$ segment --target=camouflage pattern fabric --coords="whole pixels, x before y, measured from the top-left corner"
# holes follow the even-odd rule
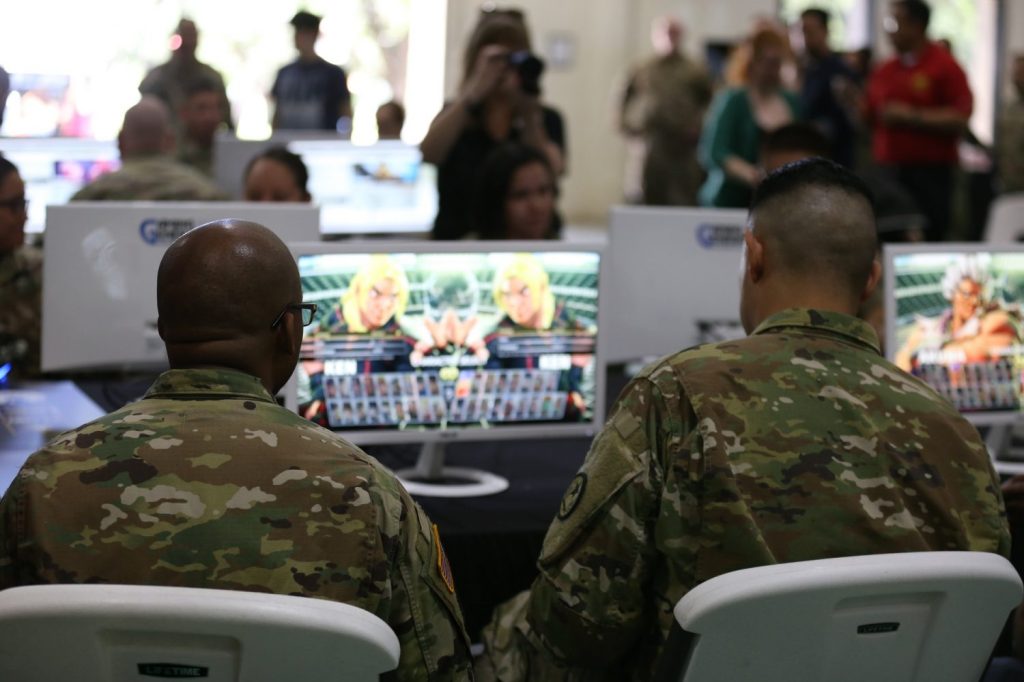
[[[208,178],[196,170],[177,161],[169,156],[155,155],[126,160],[120,170],[103,175],[77,192],[70,200],[75,201],[117,200],[124,201],[215,201],[228,199],[225,193]]]
[[[227,97],[223,79],[220,73],[207,64],[197,61],[187,61],[173,58],[148,72],[138,88],[141,95],[149,95],[157,97],[165,103],[171,113],[176,128],[180,128],[179,113],[187,98],[187,92],[190,85],[198,81],[207,81],[218,84],[224,106],[224,122],[229,129],[233,129],[230,110],[230,102]]]
[[[29,458],[0,504],[0,588],[37,583],[125,583],[234,589],[323,598],[359,606],[388,622],[401,641],[400,680],[470,680],[468,641],[446,560],[426,515],[385,467],[349,443],[278,406],[256,378],[229,369],[170,370],[161,376],[141,401],[60,436]]]
[[[629,81],[622,102],[622,123],[629,133],[643,138],[645,150],[641,181],[644,203],[651,205],[696,205],[698,191],[703,180],[703,172],[697,160],[696,151],[705,112],[711,99],[712,87],[710,77],[702,67],[680,53],[652,59],[636,69]]]
[[[697,347],[665,358],[645,369],[625,390],[571,485],[547,534],[539,561],[540,574],[529,591],[500,606],[483,635],[490,659],[479,667],[501,680],[649,680],[673,621],[672,607],[694,586],[719,574],[760,565],[862,554],[931,550],[979,550],[1009,555],[1010,539],[999,487],[986,450],[975,429],[929,388],[880,357],[874,332],[863,321],[836,313],[791,309],[769,317],[747,339]]]
[[[24,246],[8,254],[0,255],[0,359],[11,352],[15,356],[13,377],[38,374],[40,357],[42,292],[42,252],[35,247]]]
[[[198,171],[205,176],[209,178],[213,178],[213,149],[203,147],[194,141],[181,136],[178,143],[177,152],[177,160],[181,163],[186,165]]]
[[[995,153],[998,163],[998,168],[1002,191],[1007,193],[1024,192],[1024,99],[1018,99],[1005,107],[1001,114],[999,121],[999,134],[996,140]]]

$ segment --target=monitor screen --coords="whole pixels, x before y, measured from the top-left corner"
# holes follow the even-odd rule
[[[609,362],[625,362],[663,356],[700,343],[729,340],[745,336],[739,320],[740,268],[746,212],[741,210],[615,206],[610,213],[609,244],[606,260],[609,284],[608,291],[607,344],[603,357]]]
[[[74,202],[67,205],[48,207],[43,277],[42,364],[43,370],[82,369],[160,368],[166,365],[164,346],[157,332],[156,273],[166,247],[177,237],[196,226],[227,217],[257,222],[273,230],[286,242],[314,241],[318,238],[318,210],[313,206],[301,204],[271,204],[152,202]]]
[[[367,146],[340,140],[294,140],[287,145],[290,150],[302,157],[309,171],[309,192],[322,209],[322,231],[326,234],[421,233],[430,231],[437,212],[436,176],[433,167],[423,164],[421,153],[417,147],[399,142],[380,142]]]
[[[508,243],[499,246],[411,244],[385,251],[350,245],[297,254],[305,301],[318,304],[317,315],[306,331],[294,384],[299,413],[358,442],[418,441],[459,437],[498,438],[516,428],[521,435],[591,434],[602,418],[603,383],[597,375],[600,252],[590,248],[571,249],[543,243]]]
[[[1016,415],[1022,407],[1022,373],[1024,361],[1022,302],[1024,298],[1024,245],[1000,247],[960,244],[940,244],[925,246],[886,246],[886,349],[888,357],[901,368],[926,382],[963,412],[977,416]]]
[[[102,141],[68,138],[50,138],[46,139],[0,139],[0,152],[17,167],[26,187],[26,197],[28,201],[28,220],[25,232],[40,233],[45,227],[46,207],[52,205],[63,205],[82,187],[103,174],[121,168],[116,141]]]

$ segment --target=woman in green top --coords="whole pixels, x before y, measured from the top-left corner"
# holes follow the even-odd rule
[[[798,118],[798,96],[782,88],[780,70],[789,49],[785,38],[774,30],[761,29],[751,37],[744,51],[748,60],[744,69],[745,85],[720,92],[709,110],[698,148],[698,158],[709,174],[699,193],[699,202],[705,206],[746,208],[750,202],[752,190],[760,181],[763,173],[758,164],[760,140],[763,132],[771,131]]]

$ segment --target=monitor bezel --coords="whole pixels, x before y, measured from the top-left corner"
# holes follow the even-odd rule
[[[1024,243],[1014,244],[993,244],[981,242],[943,242],[919,244],[883,244],[883,274],[885,317],[885,358],[891,362],[895,362],[896,344],[895,272],[894,265],[897,256],[916,254],[969,253],[1024,253]],[[984,426],[1014,424],[1024,419],[1024,407],[1017,412],[997,411],[959,412],[963,417],[976,426]]]
[[[603,426],[605,418],[606,384],[604,359],[602,353],[602,321],[607,319],[605,269],[606,248],[599,244],[572,244],[564,242],[534,241],[441,242],[398,240],[364,240],[339,242],[293,243],[288,245],[298,265],[300,256],[326,254],[369,254],[392,253],[443,254],[448,253],[541,252],[589,253],[598,255],[598,326],[594,361],[595,391],[592,421],[588,423],[500,424],[489,428],[475,427],[394,429],[342,429],[332,431],[357,445],[442,443],[502,440],[511,438],[520,439],[594,437]],[[282,391],[287,409],[297,413],[297,366]]]

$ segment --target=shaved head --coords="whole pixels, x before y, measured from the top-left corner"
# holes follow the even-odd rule
[[[282,325],[271,327],[274,320],[288,305],[301,302],[301,289],[297,267],[287,247],[272,231],[255,223],[223,219],[197,227],[176,240],[165,252],[157,274],[157,296],[160,335],[165,342],[172,367],[215,365],[234,367],[261,377],[269,377],[270,390],[278,390],[294,368],[301,339],[301,324],[295,316],[285,316]],[[281,333],[290,337],[282,340]]]
[[[153,96],[145,96],[126,112],[118,139],[120,152],[123,158],[166,153],[174,146],[174,134],[171,122],[171,115],[166,105],[159,99]]]
[[[753,312],[753,308],[820,307],[852,314],[872,291],[877,281],[877,229],[869,190],[856,176],[835,163],[819,158],[813,158],[786,165],[770,175],[758,188],[752,203],[750,217],[751,230],[747,237],[748,255],[756,260],[755,272],[745,272],[743,308],[746,326],[756,326],[762,316]]]

